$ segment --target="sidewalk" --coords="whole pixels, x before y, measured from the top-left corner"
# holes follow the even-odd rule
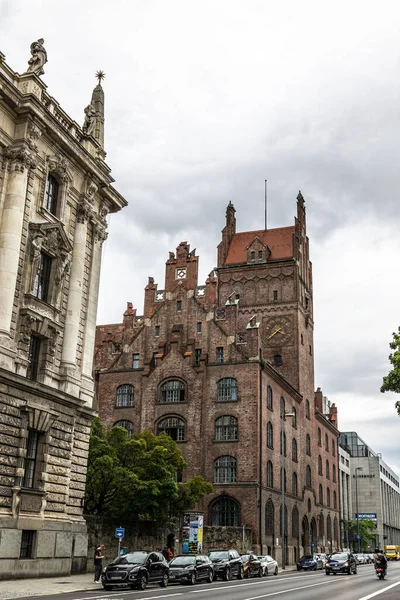
[[[36,578],[0,581],[0,600],[11,600],[22,597],[58,594],[69,592],[95,590],[103,590],[102,584],[94,584],[93,578],[93,574],[89,573],[88,574],[67,576],[63,577],[59,576],[50,578]]]

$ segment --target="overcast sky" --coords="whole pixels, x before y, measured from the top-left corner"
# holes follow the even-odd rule
[[[316,384],[338,406],[340,430],[355,430],[400,475],[400,421],[394,408],[395,394],[379,394],[382,377],[387,373],[390,336],[400,323],[399,259],[400,255],[399,168],[400,118],[400,5],[398,1],[372,1],[178,0],[56,0],[0,0],[0,48],[10,66],[19,73],[26,70],[30,43],[43,36],[48,55],[44,78],[49,92],[76,121],[82,123],[98,69],[105,70],[107,160],[119,190],[129,202],[128,208],[110,218],[109,238],[105,244],[98,323],[120,322],[128,300],[143,313],[143,289],[150,274],[163,287],[165,261],[181,240],[187,240],[200,256],[200,284],[216,263],[216,248],[224,222],[227,202],[235,203],[238,231],[264,228],[264,179],[268,179],[268,227],[293,225],[298,189],[305,195],[314,279]]]

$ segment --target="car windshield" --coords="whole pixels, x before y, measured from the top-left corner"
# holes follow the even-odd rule
[[[249,560],[250,559],[250,555],[242,555],[241,558],[243,562],[245,562]]]
[[[116,565],[117,564],[142,564],[146,561],[148,554],[144,552],[135,552],[131,553],[120,556],[113,560],[110,564]]]
[[[302,555],[304,556],[300,559],[303,560],[308,560],[313,559],[313,555],[309,554],[305,554],[307,555]]]
[[[347,560],[348,558],[348,554],[346,553],[335,553],[330,556],[330,560]]]
[[[256,557],[262,562],[266,562],[268,561],[268,557],[266,556],[260,556]]]
[[[228,557],[228,552],[223,552],[219,551],[221,552],[211,552],[207,555],[209,556],[211,560],[226,560],[230,557]]]
[[[170,568],[172,566],[178,566],[182,567],[191,565],[195,564],[195,560],[196,560],[194,556],[180,556],[173,559],[172,560],[169,564]]]

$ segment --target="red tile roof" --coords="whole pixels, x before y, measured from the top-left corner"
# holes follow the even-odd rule
[[[224,265],[242,264],[247,262],[247,248],[257,236],[262,242],[268,246],[271,252],[270,260],[283,259],[293,257],[293,248],[292,237],[295,230],[294,226],[287,227],[247,232],[242,232],[234,234]]]

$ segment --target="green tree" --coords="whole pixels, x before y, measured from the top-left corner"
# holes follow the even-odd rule
[[[357,519],[352,520],[344,521],[344,530],[349,532],[353,535],[349,536],[354,540],[353,543],[354,550],[357,551],[358,549],[358,541],[356,538],[357,532],[359,532],[360,538],[360,545],[361,551],[366,550],[369,546],[372,547],[374,543],[375,537],[373,532],[376,528],[376,524],[374,521],[367,519],[359,519],[357,524]]]
[[[383,379],[383,383],[380,389],[382,393],[389,391],[400,393],[400,326],[397,332],[393,332],[393,341],[389,345],[394,352],[389,355],[389,360],[393,368]],[[400,416],[400,400],[394,403],[398,413]]]
[[[187,466],[176,443],[168,436],[164,434],[156,436],[149,430],[130,436],[123,427],[114,427],[109,430],[105,428],[99,418],[93,420],[90,440],[85,499],[85,513],[122,518],[132,521],[139,520],[151,520],[161,525],[181,512],[193,508],[203,495],[213,491],[212,486],[201,477],[196,477],[184,484],[176,484],[176,473],[182,472]]]

